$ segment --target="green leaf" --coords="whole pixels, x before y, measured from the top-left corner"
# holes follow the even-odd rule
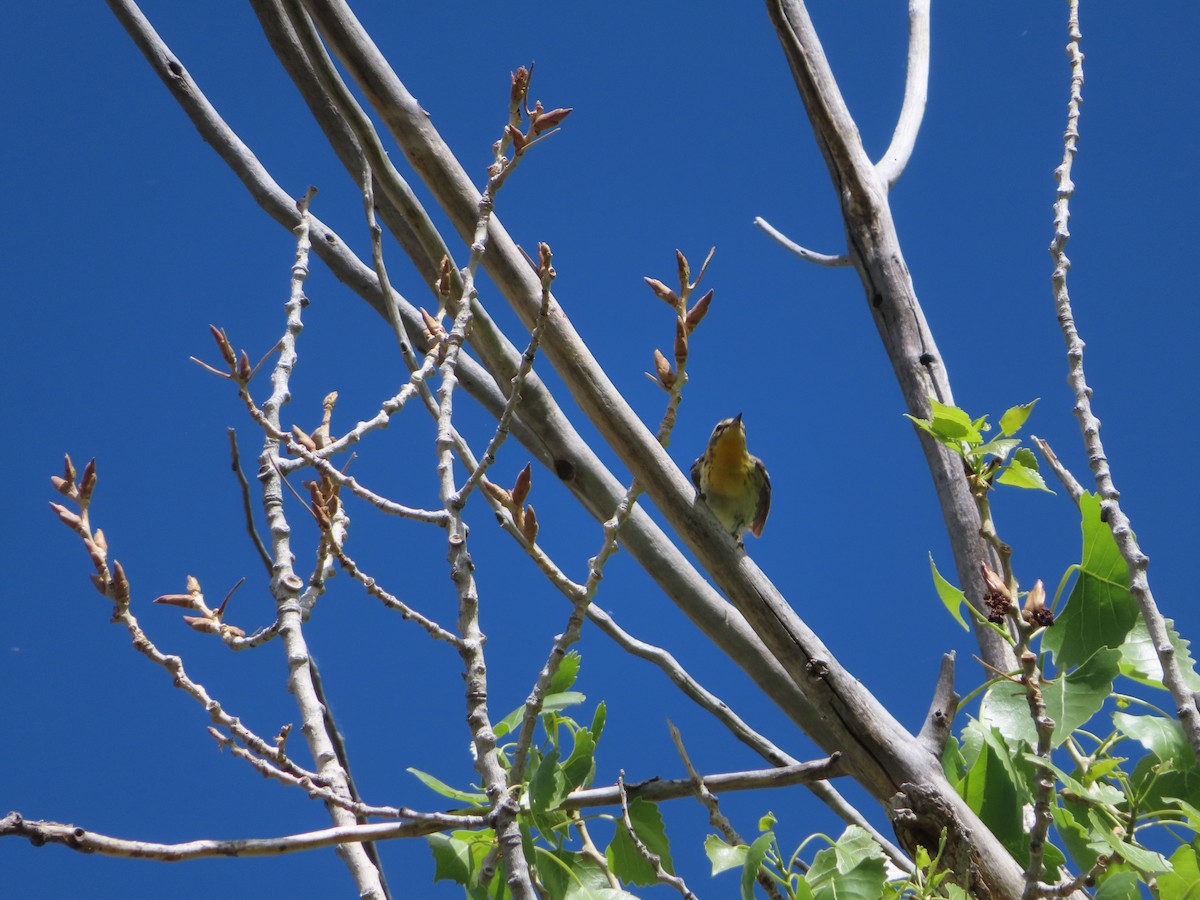
[[[999,483],[1020,488],[1040,490],[1054,494],[1047,486],[1043,478],[1036,467],[1030,467],[1020,459],[1020,450],[1017,455],[1000,473],[995,480]]]
[[[1070,792],[1077,797],[1089,800],[1096,804],[1114,804],[1123,802],[1125,796],[1118,791],[1114,795],[1112,786],[1101,782],[1095,782],[1090,785],[1085,784],[1050,760],[1040,758],[1032,750],[1021,753],[1021,758],[1032,767],[1042,766],[1053,772],[1062,785],[1064,790]]]
[[[759,868],[775,840],[774,832],[767,832],[760,835],[748,848],[742,870],[740,892],[742,900],[754,900],[754,888]]]
[[[623,823],[619,823],[616,833],[606,852],[612,872],[621,880],[641,886],[653,885],[657,880],[653,868],[639,852]],[[669,844],[661,814],[655,803],[635,798],[629,805],[629,811],[636,835],[649,851],[659,857],[660,863],[669,874],[674,872]]]
[[[570,791],[590,784],[595,772],[594,756],[596,744],[591,732],[586,729],[580,729],[574,733],[574,744],[571,754],[562,766],[565,782]]]
[[[951,614],[964,630],[970,630],[961,613],[961,607],[965,600],[965,593],[951,584],[938,573],[931,552],[929,556],[931,570],[936,590],[945,607]]]
[[[565,691],[554,693],[548,693],[543,704],[542,714],[557,712],[572,706],[579,705],[586,701],[586,694],[574,691]]]
[[[836,856],[838,872],[845,874],[872,860],[882,860],[886,857],[882,849],[866,830],[858,826],[852,825],[846,828],[833,847]]]
[[[1137,607],[1128,589],[1128,569],[1119,552],[1108,525],[1100,520],[1100,501],[1096,495],[1084,493],[1080,499],[1083,540],[1082,562],[1069,598],[1054,626],[1044,631],[1043,648],[1053,652],[1058,668],[1065,669],[1083,662],[1100,648],[1121,646],[1138,617]]]
[[[717,835],[709,834],[705,841],[705,851],[711,863],[713,876],[730,869],[740,867],[744,864],[749,849],[748,845],[730,845]]]
[[[1092,829],[1098,840],[1105,844],[1113,854],[1118,856],[1133,867],[1145,873],[1153,875],[1170,871],[1170,863],[1158,853],[1127,843],[1117,836],[1108,823],[1094,810],[1090,810],[1088,816]]]
[[[563,691],[555,693],[548,693],[544,700],[540,715],[555,713],[571,706],[580,704],[586,700],[586,696],[582,693],[570,691]],[[494,732],[498,738],[510,733],[515,733],[522,723],[526,708],[523,703],[494,725]]]
[[[1110,695],[1113,682],[1118,672],[1119,650],[1100,650],[1082,665],[1055,679],[1043,682],[1042,689],[1047,715],[1056,722],[1052,740],[1052,748],[1057,748],[1069,735],[1099,712]],[[1001,681],[988,689],[982,702],[979,717],[984,724],[996,727],[1010,741],[1021,740],[1032,746],[1037,746],[1037,735],[1023,686]]]
[[[978,428],[966,412],[956,407],[944,405],[931,398],[931,426],[934,434],[949,441],[961,441],[973,445],[982,443],[983,439]]]
[[[1186,845],[1179,847],[1171,856],[1172,871],[1158,876],[1159,900],[1192,900],[1200,895],[1200,868],[1195,847]]]
[[[967,747],[975,752],[966,776],[958,786],[958,792],[1005,846],[1022,861],[1028,855],[1028,844],[1022,819],[1022,807],[1028,798],[1029,782],[1026,772],[1018,769],[1019,759],[1015,759],[998,729],[984,726],[980,721],[972,720],[964,731]]]
[[[593,740],[598,744],[603,732],[606,721],[606,704],[602,700],[597,706],[594,714],[590,730],[593,736]]]
[[[805,877],[815,900],[877,900],[882,895],[886,877],[884,858],[881,848],[861,829],[850,825],[833,846],[822,850],[815,857],[811,868]]]
[[[1121,669],[1123,674],[1145,685],[1166,690],[1162,680],[1161,664],[1144,621],[1139,617],[1121,647],[1122,658]],[[1169,638],[1186,685],[1193,692],[1200,691],[1200,676],[1196,673],[1194,660],[1190,652],[1190,642],[1182,638],[1174,628],[1174,620],[1165,619]]]
[[[438,793],[462,803],[474,806],[488,806],[489,804],[486,794],[478,792],[461,791],[446,784],[433,776],[414,768],[408,768],[407,771],[412,774],[426,786]]]
[[[435,872],[434,881],[449,880],[468,887],[475,881],[480,864],[494,846],[495,834],[490,828],[478,831],[455,831],[448,834],[433,834],[426,837],[435,861]]]
[[[758,832],[764,832],[772,830],[778,820],[774,815],[773,812],[769,812],[762,816],[761,816],[758,822]]]
[[[976,448],[972,453],[977,457],[993,456],[1003,462],[1014,449],[1018,447],[1020,443],[1019,439],[1007,438],[996,438]]]
[[[1142,895],[1139,885],[1144,884],[1143,880],[1136,872],[1126,871],[1114,873],[1105,880],[1094,895],[1095,900],[1141,900]]]
[[[1085,804],[1064,801],[1063,806],[1052,806],[1051,811],[1058,836],[1065,846],[1077,871],[1089,871],[1094,865],[1100,853],[1094,845],[1094,839],[1087,826],[1087,808]]]
[[[618,822],[615,834],[605,852],[609,867],[613,874],[623,882],[640,886],[646,886],[656,883],[656,877],[652,866],[639,852],[623,823]]]
[[[577,677],[580,669],[581,659],[579,652],[571,649],[563,658],[549,685],[547,694],[555,694],[564,692],[571,688]]]
[[[611,888],[604,867],[594,860],[585,856],[580,852],[561,849],[553,850],[537,847],[535,859],[538,876],[550,897],[576,900],[611,900],[616,897],[633,898],[633,895]]]
[[[1040,397],[1028,403],[1011,407],[1001,416],[1000,423],[1001,433],[1005,436],[1013,435],[1023,426]]]
[[[1047,708],[1047,713],[1056,723],[1052,741],[1054,749],[1059,747],[1066,738],[1100,711],[1109,696],[1119,668],[1120,650],[1099,650],[1084,663],[1063,676],[1043,684],[1043,694]]]
[[[1194,766],[1195,756],[1183,732],[1181,724],[1176,720],[1150,715],[1137,716],[1115,711],[1112,716],[1114,724],[1119,730],[1139,742],[1160,761],[1166,763],[1175,763],[1175,768],[1182,769]]]
[[[536,813],[543,813],[556,807],[569,790],[559,762],[560,754],[556,748],[551,748],[542,759],[535,764],[532,759],[530,764],[533,769],[530,780],[529,793],[531,810]]]
[[[1175,805],[1183,812],[1187,819],[1187,827],[1191,829],[1195,834],[1200,834],[1200,809],[1183,799],[1172,797],[1163,797],[1164,801]]]

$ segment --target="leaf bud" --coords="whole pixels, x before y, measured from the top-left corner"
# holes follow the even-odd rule
[[[645,281],[659,298],[676,310],[679,305],[679,298],[675,291],[668,287],[662,282],[656,279],[648,277],[644,277]]]
[[[688,334],[691,334],[707,313],[714,292],[710,289],[707,293],[702,296],[692,307],[687,313],[685,320]]]
[[[535,543],[539,528],[536,514],[532,505],[526,505],[524,511],[523,522],[521,526],[522,533],[527,542],[531,545]]]

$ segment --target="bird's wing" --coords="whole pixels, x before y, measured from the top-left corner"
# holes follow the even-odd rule
[[[771,495],[771,488],[770,479],[766,469],[761,460],[755,459],[755,470],[762,475],[764,487],[760,495],[758,504],[750,524],[750,530],[757,538],[761,536],[769,511]]]

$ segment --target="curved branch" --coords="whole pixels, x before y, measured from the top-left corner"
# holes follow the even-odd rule
[[[930,59],[930,0],[909,0],[909,40],[904,101],[891,142],[876,167],[877,173],[890,189],[899,179],[911,156],[923,118],[927,99]]]
[[[753,223],[778,243],[790,252],[809,262],[828,267],[841,267],[850,265],[849,257],[845,255],[831,255],[809,250],[797,244],[776,229],[762,217],[756,217]]]

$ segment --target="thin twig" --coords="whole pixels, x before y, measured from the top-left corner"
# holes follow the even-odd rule
[[[386,606],[399,612],[404,619],[413,621],[430,634],[434,639],[445,641],[456,647],[461,643],[458,635],[444,628],[437,623],[408,606],[379,585],[375,579],[361,570],[352,558],[348,556],[338,544],[333,543],[333,550],[338,561],[351,577],[360,582],[369,594],[379,599]]]
[[[1065,252],[1069,237],[1070,201],[1076,189],[1071,177],[1073,161],[1077,153],[1084,57],[1080,49],[1078,0],[1069,0],[1069,42],[1066,52],[1071,61],[1071,82],[1063,161],[1055,172],[1058,184],[1054,213],[1054,237],[1049,249],[1054,262],[1052,281],[1058,320],[1067,346],[1068,380],[1075,398],[1075,412],[1101,501],[1102,518],[1108,523],[1120,552],[1129,569],[1130,591],[1137,604],[1162,668],[1164,684],[1170,692],[1187,739],[1195,754],[1200,757],[1200,715],[1196,697],[1185,682],[1167,625],[1155,602],[1147,577],[1149,558],[1140,547],[1127,516],[1122,509],[1100,434],[1100,421],[1093,412],[1091,404],[1092,391],[1086,380],[1083,362],[1084,344],[1077,331],[1067,285],[1070,262]]]
[[[801,246],[793,241],[761,217],[755,217],[754,224],[784,248],[790,252],[809,262],[826,267],[843,267],[851,265],[848,255],[829,255],[810,250]]]
[[[1031,435],[1031,440],[1038,448],[1044,459],[1058,478],[1077,507],[1084,492],[1083,487],[1073,475],[1061,462],[1048,443],[1035,435]]]
[[[236,434],[236,430],[230,426],[227,430],[231,454],[231,467],[237,478],[241,493],[243,508],[247,531],[269,575],[272,562],[266,547],[255,527],[250,495],[249,485],[241,466]]]
[[[627,835],[638,853],[651,867],[658,882],[672,887],[687,900],[699,900],[693,892],[689,889],[682,878],[666,871],[659,856],[651,851],[637,835],[630,816],[628,800],[624,780],[624,771],[619,775],[618,786],[621,803],[622,819]]]
[[[487,827],[487,817],[432,813],[413,821],[396,823],[348,824],[322,830],[262,839],[201,840],[172,844],[153,843],[116,838],[67,824],[26,820],[14,811],[0,820],[0,837],[18,836],[27,838],[34,846],[49,843],[59,844],[82,852],[114,857],[176,861],[209,858],[274,856],[322,848],[361,844],[365,842],[423,836],[448,830]]]
[[[727,843],[733,846],[748,846],[748,842],[744,840],[724,814],[720,811],[718,798],[706,787],[703,779],[693,765],[684,745],[678,728],[668,720],[668,727],[677,751],[689,775],[696,797],[707,810],[710,824],[719,830]],[[782,900],[782,895],[777,884],[772,880],[769,873],[760,865],[756,880],[772,900]]]

